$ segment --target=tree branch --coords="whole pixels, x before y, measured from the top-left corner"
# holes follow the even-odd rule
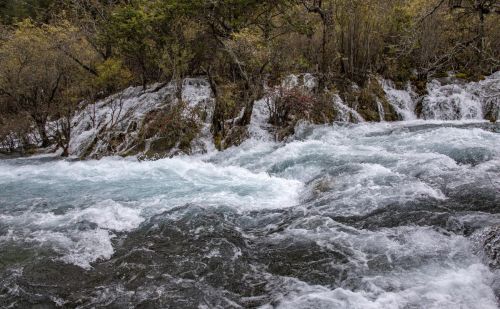
[[[445,1],[446,0],[440,0],[438,4],[428,13],[419,20],[418,23],[421,23],[430,16],[434,14]]]

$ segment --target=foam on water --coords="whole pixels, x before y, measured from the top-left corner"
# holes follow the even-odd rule
[[[129,231],[138,226],[143,220],[140,215],[140,209],[125,207],[118,203],[111,200],[106,200],[87,208],[70,210],[66,213],[60,214],[56,214],[53,212],[47,212],[43,213],[35,211],[24,212],[23,214],[4,215],[0,216],[0,222],[12,225],[44,228],[59,227],[69,227],[82,222],[87,222],[95,224],[100,228],[119,232],[124,231]]]
[[[117,305],[134,304],[149,298],[176,301],[187,295],[191,302],[203,297],[209,307],[260,306],[286,308],[496,308],[498,274],[488,268],[469,235],[500,224],[497,207],[500,200],[500,137],[497,125],[484,122],[458,121],[411,121],[395,123],[368,123],[313,126],[302,123],[286,143],[278,143],[257,133],[241,145],[221,152],[143,162],[134,159],[108,158],[97,161],[67,161],[46,157],[0,161],[0,247],[7,249],[0,256],[10,258],[19,249],[37,251],[40,256],[83,268],[93,276],[104,276],[101,286],[88,288],[95,278],[86,280],[85,303],[90,307],[108,303]],[[265,108],[252,119],[255,134],[265,125]],[[33,268],[26,267],[27,274],[33,275]],[[0,282],[11,280],[7,275]]]
[[[319,198],[314,194],[314,203],[345,213],[366,213],[394,202],[408,201],[422,197],[438,199],[447,199],[443,188],[452,188],[467,181],[471,183],[478,181],[489,185],[488,177],[496,178],[493,171],[478,172],[484,161],[487,165],[498,160],[497,155],[500,151],[497,134],[480,129],[452,127],[424,127],[430,123],[418,121],[413,123],[389,124],[362,124],[355,126],[313,127],[309,132],[307,137],[298,139],[276,148],[271,147],[267,144],[259,144],[262,148],[254,145],[250,148],[234,149],[220,155],[220,164],[240,165],[256,171],[266,171],[273,175],[290,179],[298,179],[313,188],[319,186],[325,191]]]
[[[186,158],[165,159],[157,161],[140,162],[115,158],[110,158],[97,161],[85,161],[73,162],[57,160],[41,164],[28,164],[12,165],[13,161],[9,162],[5,161],[0,164],[1,184],[7,186],[0,198],[0,204],[16,206],[0,213],[0,225],[8,226],[15,231],[7,240],[27,238],[34,243],[52,246],[63,255],[62,260],[77,265],[88,268],[90,263],[102,258],[109,258],[113,252],[111,241],[116,232],[126,232],[138,227],[145,219],[169,209],[189,203],[206,206],[228,206],[244,211],[255,209],[288,207],[297,204],[302,185],[299,181],[270,176],[264,172],[255,173],[236,166],[221,167],[194,159]],[[80,231],[82,225],[93,230]],[[30,190],[26,194],[22,190]]]
[[[38,231],[25,238],[25,242],[30,243],[36,246],[49,246],[59,254],[61,255],[59,260],[87,269],[91,269],[91,263],[101,259],[105,260],[110,258],[114,252],[111,240],[116,236],[110,231],[98,228],[93,230],[83,231],[71,231],[59,232],[43,230]]]
[[[428,89],[429,95],[424,99],[422,113],[424,119],[438,119],[449,120],[472,119],[483,119],[483,108],[481,99],[463,87],[455,84],[443,85],[437,81],[433,81],[428,84]]]
[[[355,273],[360,276],[347,281],[345,286],[332,289],[324,286],[312,285],[296,280],[286,280],[290,293],[280,299],[278,308],[434,308],[497,308],[495,297],[490,287],[494,275],[470,252],[469,243],[463,236],[446,236],[430,228],[407,227],[375,231],[357,230],[337,224],[334,221],[322,218],[316,218],[311,222],[303,221],[299,225],[291,227],[282,237],[292,237],[298,240],[309,237],[321,246],[339,251],[346,250],[350,255],[349,269],[356,269]]]
[[[320,308],[373,309],[424,308],[443,309],[465,308],[476,309],[492,309],[497,308],[495,297],[489,288],[489,284],[491,275],[485,266],[480,264],[475,264],[463,269],[453,269],[444,272],[440,269],[424,273],[422,269],[415,273],[409,274],[402,274],[411,284],[400,283],[400,277],[384,278],[392,284],[402,284],[397,287],[399,291],[386,291],[387,287],[379,288],[368,279],[366,284],[375,291],[370,292],[362,291],[353,291],[342,288],[331,290],[321,286],[311,286],[296,283],[299,290],[283,299],[277,308]],[[374,278],[375,282],[380,278]],[[376,282],[382,285],[383,282]]]

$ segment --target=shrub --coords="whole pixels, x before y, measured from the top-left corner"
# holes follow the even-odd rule
[[[201,128],[199,119],[200,111],[190,108],[186,103],[182,102],[181,103],[169,106],[168,108],[151,112],[144,118],[144,124],[140,133],[140,137],[143,141],[147,140],[151,141],[149,150],[144,154],[148,157],[169,155],[167,154],[175,148],[185,153],[190,153],[191,149],[191,142],[195,139]]]
[[[29,120],[25,115],[19,114],[14,115],[10,115],[4,118],[0,118],[0,150],[9,153],[19,151],[23,152],[32,148],[33,145],[31,145],[30,136],[33,132],[33,129]]]
[[[280,140],[294,133],[294,128],[298,121],[303,120],[316,124],[320,124],[331,123],[335,117],[335,113],[332,102],[332,99],[329,93],[325,93],[317,95],[298,87],[290,89],[280,89],[279,93],[273,98],[268,100],[268,105],[270,113],[269,123],[275,126],[277,130],[276,138]]]
[[[310,113],[317,100],[313,95],[306,93],[297,88],[294,88],[289,90],[285,89],[281,89],[278,95],[274,99],[273,103],[269,102],[270,116],[269,122],[274,125],[280,127],[285,126],[298,118],[310,120]]]

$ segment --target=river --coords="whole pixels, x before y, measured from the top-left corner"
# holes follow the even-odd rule
[[[142,162],[132,158],[107,158],[97,161],[73,161],[41,156],[0,161],[0,307],[27,308],[133,308],[427,308],[497,308],[500,294],[500,274],[496,262],[484,252],[485,235],[500,224],[500,125],[479,121],[416,121],[389,123],[336,124],[325,126],[301,126],[293,138],[283,143],[254,138],[223,152]]]

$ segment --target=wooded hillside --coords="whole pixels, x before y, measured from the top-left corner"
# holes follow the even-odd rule
[[[265,84],[274,85],[290,73],[312,73],[318,78],[317,101],[330,91],[341,91],[351,81],[364,86],[375,73],[399,83],[410,81],[425,92],[422,84],[429,78],[453,71],[465,79],[478,79],[500,69],[500,0],[271,0],[70,0],[64,1],[42,0],[5,0],[0,5],[0,138],[17,133],[21,138],[35,126],[42,147],[55,142],[67,151],[71,127],[68,120],[80,105],[99,99],[132,85],[146,85],[155,82],[181,81],[185,76],[207,76],[217,102],[212,128],[215,138],[225,135],[224,121],[235,117],[243,108],[244,112],[237,125],[245,126],[249,122],[254,101],[262,96]],[[53,129],[46,129],[50,121]]]

